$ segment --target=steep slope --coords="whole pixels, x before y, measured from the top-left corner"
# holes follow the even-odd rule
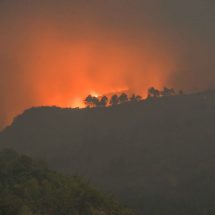
[[[111,215],[109,214],[118,215],[129,215],[133,214],[115,202],[110,198],[99,192],[81,179],[77,177],[68,177],[49,170],[40,162],[33,161],[29,156],[19,155],[15,152],[10,150],[5,150],[0,152],[0,215],[78,215]]]
[[[214,183],[215,175],[215,134],[214,130],[215,124],[215,92],[211,91],[187,96],[180,96],[152,99],[137,103],[130,103],[113,107],[92,109],[63,109],[52,107],[35,108],[28,110],[22,115],[16,118],[13,124],[1,134],[2,147],[9,146],[19,151],[30,155],[34,157],[46,159],[53,168],[69,173],[83,175],[93,182],[98,184],[104,189],[111,191],[135,209],[141,214],[174,214],[178,215],[185,214],[215,214],[215,207],[213,203],[215,187]]]

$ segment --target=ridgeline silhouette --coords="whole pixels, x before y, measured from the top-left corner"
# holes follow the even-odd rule
[[[210,91],[187,95],[182,92],[176,94],[169,90],[159,94],[150,88],[150,95],[148,99],[132,102],[126,102],[122,105],[117,103],[119,96],[113,98],[111,104],[105,108],[65,109],[54,107],[31,108],[15,119],[12,125],[5,129],[0,135],[0,147],[9,147],[38,159],[45,159],[54,169],[71,174],[77,174],[86,178],[97,185],[102,189],[113,193],[129,206],[135,209],[139,215],[147,214],[160,215],[178,215],[187,214],[191,215],[210,214],[215,214],[215,207],[214,203],[215,195],[215,173],[214,169],[215,157],[215,134],[214,130],[215,102],[215,91]],[[128,100],[123,95],[123,101]],[[108,103],[106,98],[103,104]],[[131,96],[136,100],[135,95]]]

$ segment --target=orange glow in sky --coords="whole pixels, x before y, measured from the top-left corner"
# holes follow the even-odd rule
[[[9,105],[15,107],[8,111],[8,122],[16,115],[24,110],[33,106],[49,106],[53,105],[63,107],[84,107],[83,100],[88,95],[99,96],[115,92],[126,91],[146,96],[147,89],[152,86],[161,88],[166,84],[169,74],[173,67],[174,63],[172,55],[168,51],[168,47],[158,40],[147,38],[137,38],[134,40],[128,36],[122,37],[112,32],[108,35],[95,29],[91,30],[85,35],[67,37],[61,32],[57,32],[52,27],[47,28],[39,25],[30,29],[28,39],[22,49],[17,55],[19,60],[20,69],[23,77],[21,84],[23,87],[22,92],[19,97],[19,106]],[[30,99],[26,100],[28,94]]]
[[[0,24],[1,28],[0,41],[0,129],[11,122],[16,115],[20,114],[26,109],[37,106],[83,107],[83,99],[90,94],[101,96],[105,94],[110,95],[115,92],[125,91],[130,94],[134,93],[145,97],[148,88],[153,86],[160,89],[165,86],[183,90],[187,92],[199,91],[203,89],[214,88],[215,83],[214,62],[214,28],[212,20],[214,16],[212,1],[198,1],[193,9],[193,4],[186,1],[167,1],[164,8],[161,0],[156,4],[152,1],[129,0],[125,1],[110,0],[104,1],[99,0],[91,1],[45,0],[39,1],[13,1],[0,1]],[[195,19],[202,15],[202,20]]]

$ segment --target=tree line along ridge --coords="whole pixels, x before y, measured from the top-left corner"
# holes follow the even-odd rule
[[[112,106],[125,103],[128,102],[139,102],[143,100],[142,96],[134,94],[134,93],[129,97],[130,96],[126,93],[124,92],[119,95],[118,94],[114,94],[110,97],[106,96],[107,95],[99,96],[100,97],[96,96],[89,95],[84,99],[84,103],[86,107],[101,107]],[[177,94],[174,88],[169,88],[165,87],[161,90],[157,89],[154,87],[150,87],[147,92],[147,99],[153,98],[157,98],[171,96],[177,95]],[[181,89],[178,93],[178,95],[182,95],[184,94],[182,90]]]

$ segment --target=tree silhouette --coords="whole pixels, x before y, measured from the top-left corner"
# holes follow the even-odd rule
[[[108,101],[108,100],[107,96],[103,96],[99,102],[99,106],[104,107],[107,105]]]
[[[92,96],[92,101],[93,107],[97,107],[101,104],[100,103],[98,98],[94,96],[93,98]]]
[[[123,93],[119,96],[119,103],[124,103],[128,101],[128,97],[127,94]]]
[[[84,100],[85,105],[88,107],[92,107],[93,103],[93,97],[90,95],[88,95]]]
[[[170,88],[164,87],[163,91],[161,91],[161,95],[164,96],[171,96],[175,94],[175,90],[172,88]]]
[[[148,97],[151,98],[151,97],[156,98],[160,96],[161,94],[161,92],[157,89],[153,87],[152,87],[148,89]]]
[[[119,102],[119,98],[116,94],[112,96],[110,100],[110,104],[113,105],[117,105]]]
[[[141,101],[142,99],[143,98],[139,95],[136,95],[136,101]]]
[[[85,98],[84,102],[87,107],[95,107],[99,106],[99,99],[96,97],[89,95]]]
[[[138,95],[132,94],[131,98],[130,96],[130,101],[132,102],[136,102],[141,101],[142,97]]]

